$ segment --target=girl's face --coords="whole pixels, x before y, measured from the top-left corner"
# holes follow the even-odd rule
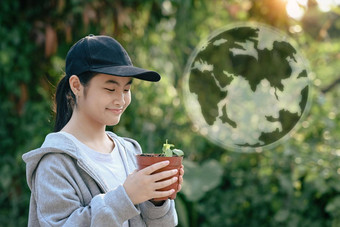
[[[131,94],[130,89],[132,81],[132,77],[121,77],[104,74],[98,74],[92,78],[86,87],[82,89],[81,95],[79,95],[77,101],[77,105],[75,111],[79,112],[86,120],[90,123],[102,125],[115,125],[119,123],[122,114],[131,102]]]

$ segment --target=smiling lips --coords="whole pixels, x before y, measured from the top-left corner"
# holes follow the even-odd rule
[[[123,108],[116,108],[110,109],[112,108],[108,108],[106,109],[115,114],[121,114],[123,112]]]

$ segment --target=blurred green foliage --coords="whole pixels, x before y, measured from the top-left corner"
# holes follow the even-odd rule
[[[185,151],[185,158],[188,167],[183,190],[176,199],[180,226],[340,226],[340,90],[338,85],[340,80],[340,29],[339,6],[326,14],[319,11],[314,0],[310,0],[305,16],[299,21],[290,19],[284,9],[285,0],[240,0],[222,1],[190,0],[179,1],[157,0],[140,1],[136,0],[123,1],[79,0],[23,1],[1,0],[0,5],[0,156],[0,226],[26,226],[30,193],[25,180],[25,166],[21,158],[21,154],[40,146],[45,136],[53,129],[53,96],[57,82],[62,77],[65,57],[70,46],[80,38],[90,33],[111,35],[124,45],[136,66],[144,67],[158,71],[164,76],[159,83],[154,84],[135,80],[132,90],[133,100],[118,126],[107,128],[120,135],[134,138],[139,141],[145,151],[157,152],[166,138],[175,143],[177,147]],[[200,41],[216,29],[234,22],[256,21],[275,26],[295,39],[311,65],[313,88],[311,111],[293,136],[282,145],[272,150],[259,153],[246,154],[227,151],[211,143],[199,134],[188,118],[182,100],[182,79],[185,66],[191,53]]]

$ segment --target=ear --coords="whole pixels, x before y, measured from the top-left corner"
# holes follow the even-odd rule
[[[83,88],[84,90],[83,86],[80,81],[77,75],[72,75],[69,79],[69,81],[70,87],[75,96],[81,96],[83,93]]]

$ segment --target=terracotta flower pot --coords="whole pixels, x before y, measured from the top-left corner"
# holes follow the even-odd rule
[[[174,183],[173,184],[161,189],[158,190],[161,191],[167,191],[173,189],[176,191],[171,195],[167,197],[157,198],[153,200],[158,201],[169,199],[167,198],[172,199],[172,200],[176,198],[177,191],[179,183],[179,174],[182,163],[183,158],[182,156],[178,157],[177,156],[173,157],[163,157],[158,155],[160,154],[143,154],[139,155],[136,155],[138,167],[138,171],[153,164],[159,162],[168,160],[170,161],[169,165],[165,167],[154,172],[155,173],[173,169],[178,169],[178,171],[176,175],[178,179],[178,181]],[[171,176],[170,178],[163,179],[166,180],[171,178],[175,176]]]

